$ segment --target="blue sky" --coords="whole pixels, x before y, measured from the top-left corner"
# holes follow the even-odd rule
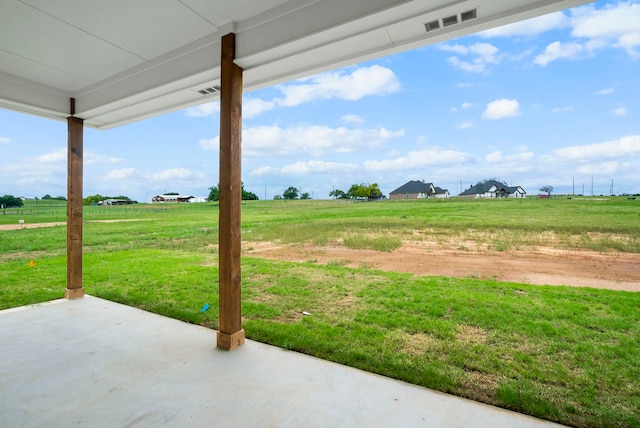
[[[454,195],[487,177],[522,186],[528,194],[537,194],[542,185],[552,185],[558,193],[577,193],[594,194],[609,194],[612,181],[615,194],[640,193],[640,0],[600,2],[443,43],[433,45],[245,94],[243,113],[243,181],[247,189],[268,200],[291,185],[318,199],[325,199],[333,188],[347,190],[353,183],[378,183],[385,195],[409,180],[421,179],[447,189]],[[143,202],[164,191],[206,196],[209,187],[218,184],[218,103],[210,103],[105,131],[85,129],[84,195],[126,195]],[[0,109],[0,194],[31,197],[66,195],[66,124]]]

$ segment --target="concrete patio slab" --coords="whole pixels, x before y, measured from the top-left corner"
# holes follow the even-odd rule
[[[0,311],[0,427],[149,427],[153,426],[314,427],[549,427],[558,425],[300,354],[252,341],[232,352],[217,350],[215,331],[90,296],[76,300],[58,300],[44,304]]]

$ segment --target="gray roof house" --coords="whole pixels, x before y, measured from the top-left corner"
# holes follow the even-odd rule
[[[435,186],[435,193],[434,197],[437,198],[449,198],[450,196],[448,189],[443,189],[439,187]]]
[[[461,197],[490,198],[524,198],[527,192],[520,186],[509,186],[495,180],[488,180],[471,187],[458,195]]]
[[[406,199],[441,198],[449,197],[449,193],[447,189],[443,189],[433,185],[433,183],[426,183],[425,181],[413,180],[415,181],[410,181],[389,193],[389,199],[393,200]]]

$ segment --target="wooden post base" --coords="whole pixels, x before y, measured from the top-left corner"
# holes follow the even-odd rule
[[[70,300],[74,299],[83,298],[85,294],[84,292],[84,288],[70,289],[66,288],[65,291],[64,298]]]
[[[219,332],[217,334],[217,347],[221,349],[228,350],[233,350],[239,347],[244,344],[245,340],[245,333],[243,329],[242,329],[234,333],[230,334]]]

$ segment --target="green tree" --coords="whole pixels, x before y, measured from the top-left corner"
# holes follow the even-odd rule
[[[348,197],[352,199],[369,198],[369,186],[364,184],[365,183],[362,183],[358,184],[354,184],[352,185],[347,193]]]
[[[381,191],[377,183],[372,183],[374,184],[370,184],[367,188],[368,194],[368,198],[369,200],[382,198],[381,197],[383,196]]]
[[[311,199],[311,197],[309,193],[307,192],[305,192],[301,194],[300,199],[303,200],[307,200]]]
[[[357,184],[353,184],[346,193],[349,199],[355,199],[359,197],[359,196],[362,192],[361,185]]]
[[[331,196],[335,198],[336,199],[349,199],[349,196],[343,191],[339,189],[333,189],[329,194],[329,196]]]
[[[282,195],[284,199],[291,200],[299,199],[298,198],[298,193],[299,193],[298,189],[292,186],[291,186],[284,191]]]
[[[547,197],[550,197],[551,193],[553,190],[554,189],[553,186],[549,185],[545,185],[538,189],[542,192],[543,192],[547,193]]]
[[[244,189],[244,185],[242,182],[241,189],[241,200],[259,200],[259,197],[255,194]],[[212,201],[218,201],[220,194],[219,189],[219,185],[215,186],[209,188],[210,192],[207,200],[211,202]]]
[[[273,200],[281,200],[284,198],[280,195],[274,195]]]
[[[112,196],[105,196],[98,194],[94,195],[92,195],[87,197],[83,199],[83,204],[86,205],[96,204],[104,200],[109,199],[126,200],[131,201],[130,197],[124,195]],[[53,199],[57,199],[59,198],[55,198]]]
[[[97,195],[92,195],[87,197],[83,199],[83,204],[86,205],[96,204],[101,201],[109,198],[105,196],[99,195],[101,194],[95,194]]]
[[[213,186],[209,188],[210,191],[207,201],[211,202],[220,200],[219,199],[219,190],[218,186]]]
[[[23,202],[20,198],[5,194],[4,196],[0,197],[0,206],[3,208],[23,207]]]
[[[353,184],[350,188],[346,195],[351,199],[361,199],[365,198],[368,200],[378,199],[382,197],[382,193],[379,188],[377,183],[369,184],[359,183],[361,184]]]
[[[259,198],[255,193],[248,191],[244,189],[244,183],[242,183],[242,200],[259,200]]]

